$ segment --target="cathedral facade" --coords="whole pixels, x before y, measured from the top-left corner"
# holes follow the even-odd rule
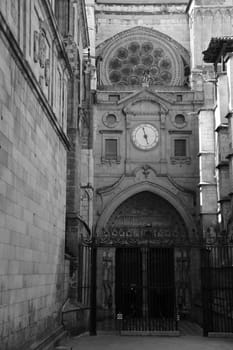
[[[209,289],[202,282],[205,269],[202,252],[196,247],[221,240],[230,243],[231,204],[229,178],[231,178],[228,134],[230,126],[226,121],[229,116],[226,111],[227,88],[226,68],[223,72],[219,66],[222,45],[217,46],[214,60],[208,58],[209,51],[202,57],[212,37],[222,37],[231,35],[232,3],[228,1],[99,1],[95,2],[96,43],[96,99],[93,107],[94,185],[94,232],[97,243],[97,325],[112,315],[122,316],[122,332],[156,330],[155,319],[172,317],[175,307],[178,319],[185,317],[207,326],[203,333],[213,331],[217,321],[211,327],[203,312],[204,289]],[[220,300],[229,298],[218,291],[214,291],[213,309],[219,309]],[[158,329],[167,331],[166,326],[159,324]],[[227,262],[213,262],[215,267]],[[137,320],[139,326],[133,326],[132,319]],[[221,85],[216,89],[217,76]],[[229,52],[231,45],[229,40],[228,50],[223,53]],[[210,255],[218,254],[213,250]]]
[[[205,333],[217,331],[232,332],[232,282],[229,278],[233,263],[232,234],[232,42],[233,0],[79,0],[2,1],[0,5],[0,77],[0,192],[0,269],[1,277],[0,302],[1,348],[14,350],[20,347],[39,349],[63,335],[64,327],[75,332],[88,329],[90,319],[92,332],[120,327],[122,332],[158,332],[179,334],[179,319],[187,319],[200,323]],[[210,283],[213,289],[210,297]]]

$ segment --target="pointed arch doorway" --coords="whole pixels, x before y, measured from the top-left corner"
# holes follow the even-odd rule
[[[158,332],[177,331],[177,314],[188,314],[191,310],[191,287],[190,264],[192,256],[192,248],[186,244],[189,240],[188,231],[183,219],[177,210],[166,200],[157,194],[147,191],[142,191],[132,196],[119,205],[109,218],[103,231],[97,238],[99,247],[97,257],[97,303],[102,311],[103,320],[107,314],[116,319],[120,314],[122,332]]]

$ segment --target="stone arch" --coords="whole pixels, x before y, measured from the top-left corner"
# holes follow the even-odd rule
[[[189,238],[193,237],[193,235],[196,230],[196,226],[193,219],[189,213],[188,213],[183,204],[176,195],[167,189],[155,184],[145,181],[146,182],[141,182],[135,185],[131,186],[124,190],[114,197],[114,200],[112,200],[106,204],[97,222],[96,227],[96,233],[97,235],[101,233],[102,229],[106,226],[108,221],[111,216],[120,205],[125,201],[136,194],[144,191],[153,193],[159,196],[168,202],[172,206],[174,207],[183,220],[185,224],[188,234]]]
[[[160,32],[153,29],[141,27],[134,27],[134,28],[121,32],[97,46],[96,51],[99,63],[99,76],[101,76],[101,83],[104,85],[139,85],[143,79],[143,75],[150,69],[150,77],[154,85],[183,85],[185,73],[183,68],[189,66],[190,58],[188,51],[179,43],[170,37]]]

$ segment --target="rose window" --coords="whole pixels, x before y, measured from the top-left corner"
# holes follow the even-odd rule
[[[149,41],[143,42],[133,41],[124,46],[122,46],[115,50],[112,57],[107,66],[108,76],[111,83],[118,85],[136,85],[141,84],[146,73],[149,77],[151,85],[169,85],[172,80],[173,63],[171,58],[164,48],[157,47],[158,44]]]

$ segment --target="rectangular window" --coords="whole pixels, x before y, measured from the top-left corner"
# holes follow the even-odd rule
[[[177,139],[175,140],[174,141],[174,156],[177,157],[186,157],[187,153],[186,148],[186,140],[184,139]]]
[[[105,159],[110,160],[117,160],[117,140],[115,139],[105,139]]]

